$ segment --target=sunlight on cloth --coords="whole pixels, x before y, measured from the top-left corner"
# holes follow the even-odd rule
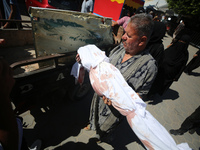
[[[93,88],[96,93],[100,96],[105,96],[111,100],[113,107],[119,111],[122,115],[126,116],[128,122],[130,126],[133,131],[138,137],[147,149],[152,150],[191,150],[187,143],[183,143],[176,145],[175,141],[168,132],[146,109],[146,104],[137,94],[127,83],[120,72],[116,67],[109,63],[109,59],[104,52],[94,45],[88,45],[79,48],[78,51],[81,61],[81,65],[77,67],[72,67],[72,73],[76,78],[78,75],[73,73],[79,71],[73,71],[78,69],[82,66],[89,71],[90,79]]]

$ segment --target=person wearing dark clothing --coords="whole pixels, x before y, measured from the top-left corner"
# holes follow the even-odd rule
[[[20,141],[18,127],[14,112],[13,113],[11,102],[9,96],[15,81],[12,76],[12,71],[7,62],[2,58],[0,58],[0,121],[1,119],[0,128],[0,149],[7,149],[12,150],[20,148],[18,140],[19,141]]]
[[[190,74],[192,71],[200,66],[200,48],[193,57],[192,59],[187,65],[184,71],[185,73]]]
[[[135,12],[135,14],[145,13],[145,9],[143,7],[139,7]]]
[[[190,116],[185,119],[183,123],[182,123],[180,128],[176,130],[172,129],[170,131],[171,134],[178,135],[182,135],[186,132],[189,131],[190,133],[194,133],[196,128],[200,128],[200,105]]]
[[[3,4],[2,0],[1,2],[0,0],[0,19],[5,19],[4,9]],[[3,27],[5,23],[4,22],[0,22],[0,29],[2,25]]]
[[[154,22],[154,26],[153,31],[151,35],[150,39],[146,47],[148,50],[149,48],[149,52],[153,57],[156,61],[157,63],[158,68],[162,62],[163,59],[164,49],[163,41],[162,40],[165,35],[166,31],[166,27],[164,23],[160,22]],[[159,32],[158,30],[159,28]]]
[[[163,95],[165,91],[169,88],[174,81],[178,81],[178,80],[182,73],[185,67],[188,60],[188,56],[189,56],[188,52],[188,48],[190,40],[190,36],[186,35],[183,35],[179,40],[174,43],[164,51],[164,58],[162,63],[159,69],[158,68],[158,73],[154,82],[148,94],[150,96],[152,96],[157,93],[160,95]]]
[[[177,38],[176,37],[180,32],[182,30],[185,28],[185,21],[183,20],[181,20],[180,23],[176,28],[173,34],[173,38]]]

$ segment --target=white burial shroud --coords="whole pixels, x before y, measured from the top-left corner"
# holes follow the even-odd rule
[[[102,51],[94,45],[87,45],[78,49],[78,54],[80,55],[81,61],[82,66],[88,70],[91,83],[94,90],[99,96],[103,96],[103,95],[111,100],[113,107],[117,109],[122,115],[126,116],[128,122],[131,128],[141,141],[147,149],[152,150],[191,150],[187,143],[184,143],[177,145],[174,140],[165,128],[146,110],[146,104],[127,83],[124,79],[120,72],[116,67],[109,63],[109,58],[105,56],[105,52]],[[75,72],[79,73],[73,69],[75,69],[73,66],[72,71],[74,76],[79,76]],[[76,66],[77,64],[73,65]]]

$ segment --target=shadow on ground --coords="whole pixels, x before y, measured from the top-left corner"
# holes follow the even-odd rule
[[[110,143],[114,149],[115,150],[128,150],[128,144],[133,143],[131,142],[135,142],[139,144],[145,149],[145,148],[141,142],[132,130],[129,125],[125,117],[124,118],[122,122],[115,131],[114,136],[115,138],[112,143]]]
[[[94,139],[90,138],[87,144],[81,142],[76,139],[78,135],[79,135],[81,131],[88,123],[89,114],[91,101],[94,91],[92,89],[85,98],[79,101],[69,101],[69,98],[65,94],[64,99],[59,93],[53,97],[50,97],[39,104],[36,108],[31,109],[30,114],[34,117],[36,125],[30,129],[27,125],[27,128],[24,128],[24,135],[29,147],[35,140],[39,139],[42,140],[42,149],[48,148],[49,150],[52,147],[57,150],[63,150],[67,149],[72,150],[102,150],[102,147],[98,145]],[[116,150],[127,150],[128,148],[126,147],[129,143],[136,142],[142,145],[140,141],[131,129],[126,120],[126,117],[114,132],[115,137],[113,141],[109,144]]]
[[[35,58],[35,49],[33,45],[25,45],[27,46],[11,47],[1,47],[0,56],[1,56],[6,59],[9,64],[11,64],[19,61],[26,60],[30,59]]]
[[[176,91],[171,89],[169,89],[161,96],[157,94],[152,97],[151,96],[150,102],[147,103],[150,104],[155,105],[159,103],[160,103],[164,100],[174,100],[178,99],[179,95],[180,94]]]
[[[70,150],[104,150],[102,147],[98,146],[95,140],[96,139],[90,139],[88,143],[87,144],[80,142],[75,142],[77,143],[73,142],[69,142],[60,147],[54,149],[57,150],[67,150],[65,149]]]
[[[200,76],[200,73],[196,72],[192,72],[188,75],[190,75],[198,77]]]
[[[42,141],[42,149],[43,149],[50,146],[54,146],[59,144],[63,141],[72,136],[77,136],[82,128],[87,124],[89,116],[90,104],[91,98],[92,100],[93,92],[91,88],[91,91],[83,100],[79,101],[70,101],[68,96],[66,94],[63,99],[60,93],[42,101],[42,102],[32,109],[31,109],[30,113],[34,118],[35,123],[36,123],[34,127],[30,128],[29,127],[25,128],[24,129],[24,135],[29,146],[37,139],[43,140]],[[78,144],[81,145],[81,143]]]

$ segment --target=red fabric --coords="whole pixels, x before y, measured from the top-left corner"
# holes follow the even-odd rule
[[[78,84],[79,82],[81,86],[84,81],[85,72],[84,67],[81,67],[79,71]]]
[[[95,13],[104,17],[109,17],[116,21],[120,18],[121,13],[123,5],[123,3],[119,4],[119,3],[115,1],[113,2],[110,0],[95,0],[93,13]]]

